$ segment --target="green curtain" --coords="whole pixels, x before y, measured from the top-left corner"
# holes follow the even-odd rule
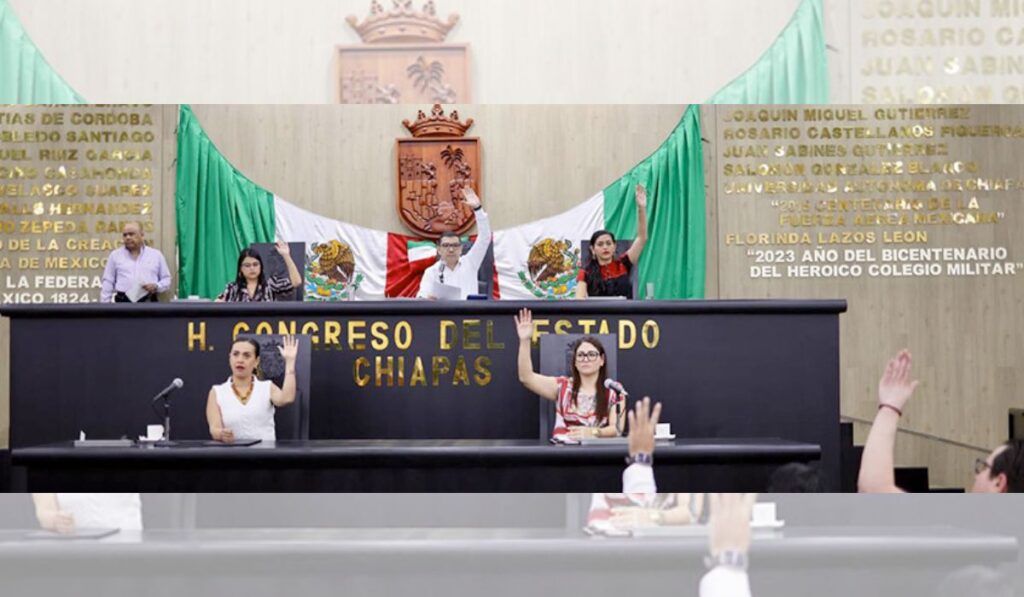
[[[52,69],[26,32],[7,0],[0,0],[0,104],[82,104],[86,101],[77,93]]]
[[[646,284],[654,284],[654,296],[661,299],[700,298],[704,296],[706,260],[703,154],[701,145],[699,105],[690,105],[681,121],[665,143],[653,154],[604,191],[606,227],[620,238],[635,238],[636,232],[635,185],[641,183],[649,190],[648,223],[649,239],[639,264],[640,296],[645,296]]]
[[[642,297],[648,283],[653,283],[655,299],[704,298],[706,273],[705,190],[699,106],[690,105],[673,133],[653,154],[604,191],[605,222],[608,229],[621,238],[634,238],[636,233],[634,186],[643,183],[649,191],[649,241],[640,260],[638,278]],[[829,102],[828,68],[824,36],[822,0],[804,0],[786,27],[770,48],[752,67],[709,99],[708,104],[819,104]]]
[[[822,0],[804,0],[786,27],[767,52],[749,69],[719,91],[705,103],[711,104],[827,104],[830,100],[829,80],[824,29]]]
[[[275,228],[273,195],[238,172],[213,144],[189,107],[182,105],[179,114],[176,189],[177,238],[179,257],[179,297],[197,296],[214,299],[236,276],[237,257],[242,249],[254,243],[273,242]]]

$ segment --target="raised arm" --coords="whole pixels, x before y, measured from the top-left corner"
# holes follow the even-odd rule
[[[627,252],[631,264],[635,266],[639,264],[639,260],[648,238],[647,214],[647,205],[648,199],[646,190],[643,186],[638,184],[636,188],[637,222],[637,230],[636,237],[634,241]]]
[[[748,556],[751,542],[751,533],[750,522],[753,505],[756,500],[756,494],[712,494],[710,498],[709,549],[711,558],[717,560],[718,564],[702,578],[699,591],[700,597],[750,597],[751,593],[745,562]]]
[[[290,251],[288,244],[283,240],[277,242],[275,246],[276,250],[282,257],[287,267],[289,278],[294,288],[300,288],[302,285],[302,277],[295,263],[291,258]]]
[[[623,472],[623,494],[645,494],[644,502],[648,505],[652,504],[657,492],[656,484],[653,472],[653,454],[655,450],[655,434],[662,407],[660,403],[655,404],[652,410],[650,397],[645,397],[636,403],[634,410],[628,413],[629,430],[628,435],[628,454],[633,463]]]
[[[879,384],[878,398],[879,407],[864,448],[858,481],[858,491],[864,493],[898,493],[903,492],[895,485],[894,460],[894,452],[899,420],[906,404],[912,395],[918,383],[911,380],[911,372],[912,358],[910,352],[905,349],[889,361]]]
[[[283,387],[279,388],[273,384],[271,386],[271,402],[276,407],[283,407],[294,402],[296,397],[296,363],[298,347],[298,340],[293,336],[289,335],[284,337],[283,346],[278,348],[285,362],[285,375]]]
[[[473,209],[477,227],[477,239],[463,258],[474,270],[478,270],[485,258],[492,239],[492,232],[488,214],[482,207],[481,201],[471,187],[464,187],[463,192],[467,205]]]
[[[558,385],[557,378],[538,374],[533,370],[531,349],[531,345],[534,329],[531,310],[523,308],[518,315],[514,317],[520,342],[518,356],[518,370],[519,380],[530,390],[543,398],[553,401],[557,399]]]

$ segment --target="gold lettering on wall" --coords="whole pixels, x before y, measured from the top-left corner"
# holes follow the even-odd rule
[[[159,196],[161,164],[159,106],[0,106],[0,275],[0,300],[3,304],[24,302],[84,303],[100,299],[101,277],[110,252],[121,247],[121,232],[129,222],[141,224],[148,245],[160,245],[153,198]],[[24,275],[34,270],[45,274],[42,278]],[[81,284],[82,277],[90,279],[88,284]],[[44,286],[35,286],[37,278]]]

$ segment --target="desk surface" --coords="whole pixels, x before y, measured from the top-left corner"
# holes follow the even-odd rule
[[[378,561],[382,555],[410,557],[419,556],[493,558],[500,565],[510,557],[567,562],[624,557],[635,558],[637,565],[655,567],[688,559],[698,561],[707,548],[706,528],[697,527],[692,536],[673,537],[613,538],[587,537],[577,532],[558,529],[415,529],[395,528],[373,529],[259,529],[149,530],[142,532],[124,532],[99,540],[24,540],[25,531],[0,531],[0,564],[8,565],[20,561],[66,557],[110,560],[112,565],[124,564],[123,559],[146,560],[153,558],[183,560],[241,556],[264,556],[314,562],[319,557],[332,566]],[[754,533],[752,556],[761,565],[776,563],[811,565],[827,562],[855,566],[898,561],[900,565],[934,565],[949,559],[995,563],[1015,561],[1019,543],[1012,537],[982,534],[950,527],[894,528],[799,527]]]
[[[447,439],[534,440],[541,435],[541,404],[518,380],[513,312],[526,305],[548,320],[547,333],[618,333],[617,374],[637,396],[648,395],[662,402],[664,417],[682,438],[786,438],[815,448],[797,450],[787,461],[820,460],[824,488],[839,490],[839,314],[847,308],[844,301],[790,301],[659,301],[473,302],[440,304],[428,301],[327,304],[284,303],[264,304],[51,305],[7,307],[1,312],[11,317],[11,442],[16,458],[33,456],[21,451],[75,437],[83,429],[92,437],[136,436],[157,419],[146,399],[178,374],[187,386],[174,396],[174,437],[206,438],[205,406],[210,384],[223,382],[229,340],[240,331],[264,333],[291,329],[309,336],[314,349],[302,353],[310,358],[308,405],[309,437],[316,439]],[[618,449],[601,452],[508,447],[477,450],[481,463],[539,462],[551,458],[612,463]],[[366,444],[358,455],[349,446],[338,452],[279,451],[265,459],[319,459],[321,463],[358,457],[446,459],[445,449],[375,452]],[[719,462],[742,462],[735,451],[692,448],[661,453],[661,462],[693,462],[695,458],[717,458]],[[123,334],[160,339],[124,351]],[[747,454],[779,460],[779,446]],[[217,456],[239,463],[256,452]],[[205,453],[167,458],[204,460]],[[62,362],[61,375],[53,375],[54,358]],[[715,489],[724,486],[696,484],[692,488]],[[46,339],[61,337],[58,348]],[[388,342],[373,337],[375,328]],[[466,455],[456,450],[452,461]]]
[[[551,587],[572,587],[575,594],[693,595],[704,569],[702,559],[707,547],[707,537],[624,539],[586,537],[572,531],[545,529],[389,529],[251,530],[150,531],[120,534],[100,541],[22,541],[23,532],[0,532],[0,587],[7,594],[75,595],[79,597],[125,597],[143,594],[158,597],[217,597],[240,594],[252,597],[365,595],[407,596],[411,594],[482,595],[493,597],[551,594]],[[1017,560],[1017,539],[944,528],[898,529],[794,528],[754,536],[751,553],[753,590],[758,597],[820,596],[825,586],[830,597],[929,595],[937,580],[960,567],[979,564],[993,566]]]
[[[805,313],[839,314],[847,311],[847,301],[840,299],[830,300],[685,300],[619,301],[470,301],[448,302],[405,300],[322,303],[286,302],[262,303],[239,303],[185,302],[163,303],[62,305],[58,304],[16,305],[0,305],[0,315],[13,318],[32,317],[65,318],[114,317],[171,317],[222,314],[226,317],[273,314],[320,314],[336,312],[378,315],[382,313],[459,314],[510,314],[525,306],[529,306],[540,312],[557,311],[561,313],[597,313],[610,314],[642,312],[656,314],[686,314]]]
[[[28,491],[143,491],[372,492],[376,491],[427,492],[569,492],[620,491],[627,445],[553,445],[535,440],[316,440],[269,442],[247,447],[177,447],[75,448],[70,442],[12,450],[12,465],[25,469]],[[655,454],[658,485],[665,491],[761,491],[767,488],[770,474],[782,464],[820,460],[822,451],[819,445],[770,439],[688,439],[659,445]]]
[[[389,460],[400,460],[404,465],[414,462],[449,464],[462,461],[476,466],[482,461],[518,463],[539,462],[551,464],[586,461],[621,461],[628,448],[622,443],[603,445],[555,445],[537,440],[314,440],[265,442],[245,447],[220,447],[184,442],[180,446],[170,447],[76,448],[69,442],[12,450],[12,462],[18,466],[43,466],[59,461],[75,461],[116,459],[128,461],[209,460],[235,461],[256,460],[300,460],[321,459],[344,463],[360,463],[372,459],[376,465]],[[820,458],[821,446],[773,438],[713,439],[681,439],[657,444],[656,459],[660,462],[726,461],[732,460],[753,461],[767,460],[779,462],[806,461]]]

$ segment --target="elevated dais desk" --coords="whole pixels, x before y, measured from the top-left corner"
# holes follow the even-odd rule
[[[316,491],[401,492],[620,492],[626,446],[556,446],[534,440],[323,440],[267,442],[248,447],[75,448],[69,443],[14,450],[14,465],[25,469],[28,491],[231,492],[312,492]],[[769,477],[778,466],[791,462],[812,462],[821,458],[819,446],[779,440],[680,440],[657,447],[655,469],[660,491],[766,491]]]
[[[839,491],[839,316],[846,308],[845,301],[615,301],[520,302],[510,301],[443,303],[412,301],[338,303],[81,305],[19,305],[2,307],[0,314],[11,318],[11,446],[14,451],[71,440],[84,430],[90,438],[136,437],[158,420],[149,399],[176,376],[186,383],[172,398],[172,439],[207,438],[205,407],[209,388],[229,378],[228,351],[235,334],[296,332],[310,336],[312,343],[308,438],[278,437],[282,439],[340,440],[539,440],[540,401],[518,382],[516,359],[518,341],[512,316],[522,307],[532,308],[539,333],[617,333],[618,376],[633,397],[650,396],[664,404],[663,418],[680,438],[779,438],[820,448],[822,482],[826,491]]]

